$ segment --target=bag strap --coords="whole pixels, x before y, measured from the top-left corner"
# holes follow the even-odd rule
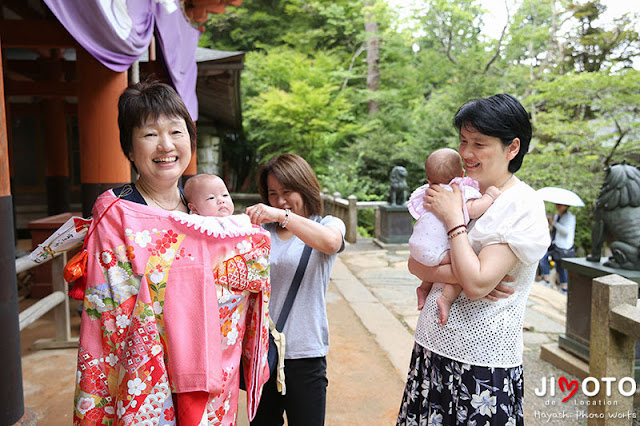
[[[310,256],[312,248],[305,244],[301,257],[301,258],[293,278],[292,283],[286,298],[281,312],[276,325],[276,330],[281,332],[283,329],[293,304],[306,269]],[[320,222],[317,217],[314,221]]]
[[[276,324],[276,329],[281,332],[288,317],[302,280],[309,260],[312,248],[305,244],[303,251],[290,288],[284,303],[283,307]]]

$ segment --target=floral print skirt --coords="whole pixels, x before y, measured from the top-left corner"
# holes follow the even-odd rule
[[[524,391],[522,366],[510,368],[497,368],[476,366],[452,360],[434,353],[416,343],[412,355],[407,381],[396,426],[425,425],[478,425],[515,426],[524,424],[522,404]]]

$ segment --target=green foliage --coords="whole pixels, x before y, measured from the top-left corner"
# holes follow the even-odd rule
[[[358,211],[358,223],[357,230],[359,235],[364,238],[374,238],[375,218],[375,209],[364,209]]]
[[[344,196],[355,195],[359,201],[379,201],[383,199],[381,195],[376,195],[376,191],[372,186],[372,182],[367,180],[362,179],[360,174],[363,169],[363,165],[362,156],[359,156],[355,162],[333,161],[328,164],[318,176],[321,186],[331,194],[338,192]]]
[[[211,15],[205,26],[205,35],[201,39],[200,46],[224,50],[232,50],[253,51],[258,49],[267,50],[274,46],[286,45],[293,46],[306,53],[312,53],[318,50],[353,49],[358,43],[358,37],[363,27],[362,0],[342,0],[330,2],[294,0],[279,0],[263,1],[245,1],[240,7],[230,7],[225,14]]]
[[[640,72],[633,70],[625,70],[615,75],[606,71],[598,72],[560,75],[536,85],[537,93],[529,98],[539,109],[536,133],[543,148],[552,145],[559,144],[572,152],[597,155],[598,166],[602,166],[634,156],[638,157],[640,150],[640,94],[637,89],[640,83]]]
[[[640,72],[633,70],[625,70],[616,74],[605,71],[589,73],[573,73],[554,76],[535,85],[536,93],[528,99],[538,110],[535,130],[536,138],[533,153],[526,158],[521,174],[535,189],[545,186],[557,186],[572,190],[581,196],[587,207],[572,209],[577,218],[576,245],[590,251],[591,225],[593,221],[593,210],[602,182],[606,165],[631,159],[640,160],[640,119],[637,105],[640,100],[637,88],[640,83]]]
[[[607,8],[598,1],[590,1],[583,4],[571,4],[569,8],[573,13],[576,23],[568,38],[565,48],[567,52],[567,62],[573,66],[576,71],[596,72],[605,69],[612,65],[619,65],[625,67],[630,67],[634,58],[640,53],[640,37],[634,28],[637,21],[628,16],[624,16],[615,20],[613,27],[608,29],[597,25],[599,19]]]
[[[291,152],[303,156],[319,174],[327,167],[326,160],[359,134],[365,131],[366,127],[356,125],[352,105],[340,85],[341,81],[334,71],[340,67],[333,57],[322,52],[310,56],[285,47],[273,48],[269,53],[254,52],[247,55],[245,77],[248,83],[244,85],[246,109],[244,116],[244,127],[249,141],[257,148],[258,158],[263,160],[284,152]]]
[[[494,41],[482,32],[483,25],[490,25],[478,0],[430,0],[418,3],[405,23],[382,0],[339,0],[331,2],[295,0],[266,0],[229,8],[227,13],[210,17],[200,44],[219,49],[247,51],[242,79],[244,132],[224,142],[223,156],[242,181],[261,162],[283,152],[295,152],[305,157],[312,165],[325,188],[347,195],[354,194],[361,200],[386,200],[391,169],[396,165],[407,167],[409,187],[414,188],[424,183],[424,160],[431,151],[443,147],[458,147],[458,135],[451,123],[455,112],[466,100],[507,92],[520,99],[532,116],[535,140],[518,176],[536,188],[559,185],[581,195],[588,207],[572,209],[577,217],[576,245],[588,250],[592,223],[592,207],[599,191],[605,165],[621,161],[640,163],[639,72],[631,67],[640,50],[636,16],[619,17],[606,28],[598,19],[605,8],[597,1],[579,3],[574,0],[523,0],[517,9],[510,10],[510,20],[502,38]],[[367,90],[366,34],[363,27],[367,19],[376,19],[380,49],[380,88],[374,92]],[[373,218],[360,211],[362,230],[372,230]],[[381,112],[369,115],[368,99],[375,99]]]

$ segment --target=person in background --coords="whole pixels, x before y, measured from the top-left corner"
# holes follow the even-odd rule
[[[246,208],[245,212],[254,224],[260,224],[271,233],[272,243],[270,262],[272,291],[269,308],[273,319],[277,323],[305,245],[312,247],[311,255],[289,315],[283,330],[286,337],[285,364],[286,395],[278,393],[275,374],[266,383],[256,416],[250,425],[284,425],[283,413],[286,412],[288,426],[311,426],[324,424],[326,403],[327,369],[326,357],[329,347],[329,333],[325,298],[332,268],[338,253],[344,249],[345,225],[340,219],[332,216],[322,216],[323,208],[320,185],[315,174],[308,163],[300,156],[292,154],[283,154],[268,161],[259,171],[257,182],[263,202]]]
[[[424,206],[442,219],[447,230],[458,229],[450,242],[451,264],[426,267],[410,257],[408,265],[410,272],[421,280],[434,283],[418,320],[408,377],[396,425],[435,424],[458,425],[523,425],[523,320],[528,296],[533,284],[538,261],[549,245],[549,236],[543,201],[532,188],[515,176],[528,150],[532,134],[528,113],[514,97],[506,94],[471,100],[460,107],[453,120],[460,137],[459,152],[464,161],[467,175],[477,181],[482,195],[493,185],[503,192],[480,218],[465,226],[460,188],[453,184],[453,193],[437,185],[427,189]],[[437,325],[438,309],[436,301],[443,291],[444,283],[457,283],[464,289],[451,308],[451,314],[446,325]],[[511,283],[505,284],[507,274]]]
[[[551,230],[551,244],[545,254],[540,261],[540,272],[542,280],[548,285],[550,285],[550,270],[551,268],[550,259],[554,261],[558,277],[560,291],[566,293],[568,282],[568,273],[562,266],[561,258],[570,258],[576,256],[574,243],[576,224],[576,217],[569,210],[569,206],[561,204],[556,204],[557,213],[553,217],[549,219]]]

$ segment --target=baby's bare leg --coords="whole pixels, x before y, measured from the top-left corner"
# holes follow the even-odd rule
[[[433,283],[431,282],[427,282],[423,281],[419,287],[418,286],[416,290],[418,302],[418,310],[422,309],[425,303],[427,297],[431,289]]]
[[[443,325],[447,323],[450,311],[451,306],[462,290],[461,286],[453,284],[446,284],[444,288],[441,296],[436,300],[439,310],[439,314],[438,323]]]

